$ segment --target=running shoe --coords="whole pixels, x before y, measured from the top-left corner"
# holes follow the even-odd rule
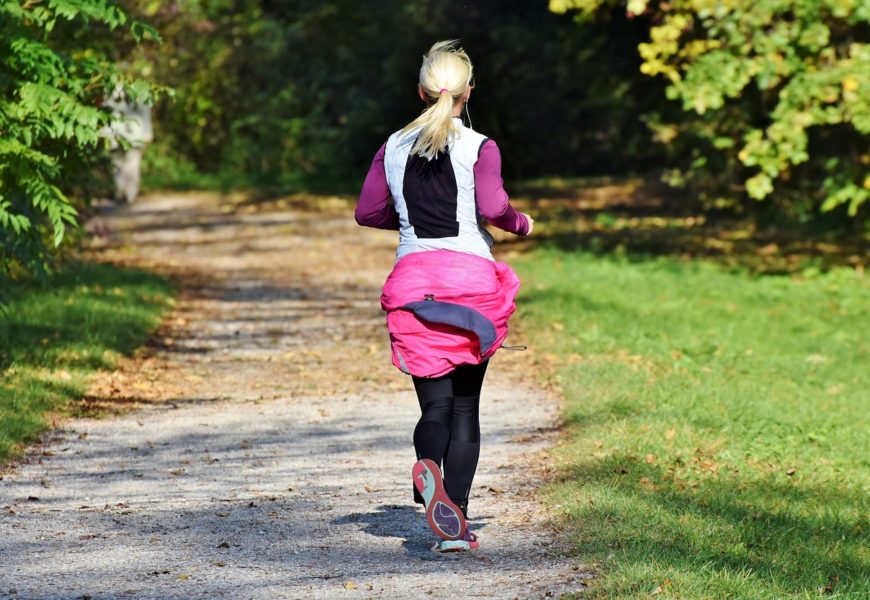
[[[456,540],[441,540],[432,547],[432,551],[440,553],[460,552],[473,550],[479,548],[479,543],[477,535],[467,530],[462,539]]]
[[[466,532],[466,521],[460,508],[446,494],[440,469],[436,463],[429,459],[420,459],[413,467],[412,474],[415,487],[423,497],[427,520],[434,533],[444,540],[460,540]]]

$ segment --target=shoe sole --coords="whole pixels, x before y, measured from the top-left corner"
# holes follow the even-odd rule
[[[432,547],[432,551],[439,553],[464,552],[473,550],[479,548],[479,542],[474,534],[472,534],[472,540],[443,540],[437,543]]]
[[[434,533],[444,540],[459,540],[465,533],[467,525],[460,509],[447,495],[443,485],[443,480],[439,467],[431,459],[423,459],[414,464],[412,471],[414,485],[423,497],[427,521]]]

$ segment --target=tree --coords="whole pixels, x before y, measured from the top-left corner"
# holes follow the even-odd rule
[[[649,39],[638,46],[644,75],[665,77],[669,83],[667,97],[680,102],[684,110],[697,116],[689,120],[693,134],[707,140],[711,151],[727,154],[724,173],[743,182],[746,195],[759,201],[771,195],[777,187],[811,193],[824,211],[844,204],[853,217],[870,195],[870,0],[550,0],[550,9],[558,13],[577,8],[582,18],[591,18],[603,9],[624,6],[627,18],[643,17],[650,22]],[[658,123],[658,134],[668,140],[688,128]],[[713,163],[695,156],[695,169],[708,177]]]
[[[575,27],[571,18],[550,13],[545,0],[515,3],[487,0],[477,2],[320,0],[191,0],[186,3],[129,0],[130,9],[159,28],[163,42],[158,51],[146,46],[141,54],[153,64],[154,78],[177,91],[173,99],[159,102],[155,112],[159,137],[147,158],[152,171],[168,174],[177,169],[180,180],[193,171],[219,175],[242,174],[257,183],[303,185],[348,181],[357,186],[375,151],[388,134],[412,120],[423,107],[415,90],[422,54],[438,39],[459,38],[474,60],[478,84],[469,107],[474,126],[499,141],[507,177],[622,172],[654,162],[663,151],[648,142],[648,132],[635,116],[661,100],[662,83],[638,74],[639,58],[619,45],[626,39],[637,40],[644,31],[639,24],[614,19],[611,29]]]
[[[86,176],[102,153],[100,131],[111,119],[110,113],[101,107],[101,101],[121,84],[133,98],[147,99],[149,88],[143,81],[131,80],[114,66],[111,55],[114,44],[113,32],[138,40],[145,36],[156,36],[156,32],[145,24],[129,20],[125,12],[108,0],[30,0],[26,2],[0,1],[0,279],[22,272],[45,273],[49,271],[54,251],[62,242],[69,227],[76,225],[77,201],[68,192]]]

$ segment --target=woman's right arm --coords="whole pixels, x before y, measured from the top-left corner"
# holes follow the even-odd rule
[[[376,154],[364,182],[355,210],[355,220],[360,225],[383,229],[399,230],[399,219],[396,210],[389,202],[391,196],[387,181],[384,165],[385,143]]]
[[[494,141],[486,140],[483,144],[479,153],[478,160],[474,166],[475,189],[478,207],[481,214],[488,222],[505,231],[523,236],[531,234],[533,224],[531,217],[514,209],[510,204],[501,174],[501,159],[500,152]]]

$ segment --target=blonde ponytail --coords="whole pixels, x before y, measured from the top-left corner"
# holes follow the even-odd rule
[[[446,149],[452,137],[459,131],[453,120],[453,108],[456,101],[464,97],[469,88],[473,73],[470,58],[458,44],[457,40],[435,42],[425,56],[420,72],[419,84],[431,102],[421,115],[402,129],[402,134],[419,129],[419,134],[410,152],[430,160]]]

